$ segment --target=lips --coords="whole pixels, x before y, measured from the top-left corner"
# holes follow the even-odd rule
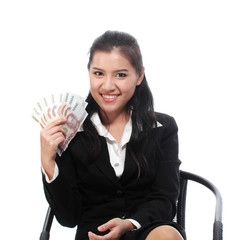
[[[111,94],[101,94],[104,101],[108,102],[112,102],[116,100],[117,99],[119,95]]]

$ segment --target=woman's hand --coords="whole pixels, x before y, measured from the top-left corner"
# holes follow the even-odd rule
[[[136,227],[131,223],[131,221],[123,219],[117,218],[115,218],[98,227],[98,231],[100,232],[104,232],[105,231],[110,230],[110,232],[103,236],[100,236],[95,234],[91,232],[88,233],[89,239],[90,240],[116,240],[120,239],[121,236],[127,232],[132,230]]]
[[[65,123],[67,119],[63,118],[60,118],[55,120],[50,123],[44,128],[42,129],[40,133],[41,145],[41,164],[49,178],[50,179],[53,177],[55,165],[55,161],[57,148],[59,144],[64,142],[66,134],[66,132],[62,129],[61,125]]]

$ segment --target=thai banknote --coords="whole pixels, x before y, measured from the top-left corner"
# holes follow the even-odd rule
[[[49,96],[45,97],[38,102],[33,109],[32,118],[40,124],[42,128],[46,127],[50,122],[60,117],[66,118],[67,122],[61,126],[66,132],[66,136],[64,142],[58,146],[57,152],[60,156],[65,151],[69,144],[76,134],[80,129],[82,124],[87,116],[86,108],[87,104],[83,98],[75,94],[69,92],[64,93],[54,94]]]

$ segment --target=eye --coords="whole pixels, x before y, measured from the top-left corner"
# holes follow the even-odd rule
[[[118,73],[117,76],[117,77],[122,78],[126,77],[126,74],[122,73]]]
[[[103,73],[99,71],[95,71],[97,72],[94,72],[94,75],[98,76],[102,76],[103,74]]]

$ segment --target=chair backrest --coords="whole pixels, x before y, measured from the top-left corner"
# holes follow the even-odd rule
[[[214,218],[213,229],[213,240],[221,240],[223,239],[222,235],[223,233],[222,214],[222,198],[220,193],[216,186],[212,183],[206,179],[195,174],[188,172],[184,171],[180,171],[180,194],[177,203],[177,211],[175,219],[176,222],[184,228],[185,228],[185,211],[186,207],[187,189],[187,184],[189,180],[199,183],[206,187],[213,192],[216,198],[215,219]],[[54,215],[53,210],[52,210],[49,205],[45,219],[42,231],[40,236],[40,240],[49,240],[50,236],[50,231]]]
[[[198,183],[204,186],[213,192],[216,198],[215,211],[215,217],[213,225],[213,240],[222,240],[223,238],[223,234],[222,213],[222,198],[220,193],[217,187],[212,183],[208,180],[202,177],[192,173],[184,171],[180,171],[180,193],[177,204],[177,212],[176,216],[175,221],[184,228],[185,228],[185,213],[186,207],[187,191],[188,181],[193,181]]]

